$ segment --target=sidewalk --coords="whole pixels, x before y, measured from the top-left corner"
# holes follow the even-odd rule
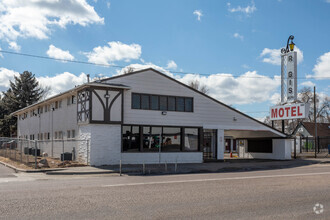
[[[122,164],[122,173],[130,175],[139,175],[144,174],[148,175],[171,174],[201,173],[229,172],[250,171],[261,170],[280,169],[297,167],[306,166],[314,164],[330,163],[330,159],[326,158],[322,159],[318,158],[319,159],[301,159],[281,161],[271,160],[242,159],[228,160],[220,162],[213,162],[193,164],[146,164],[143,169],[143,165],[130,165]],[[74,167],[53,171],[47,171],[46,174],[51,175],[82,175],[99,174],[120,173],[119,165],[113,165],[111,166],[107,166],[93,167],[89,166],[83,167]]]

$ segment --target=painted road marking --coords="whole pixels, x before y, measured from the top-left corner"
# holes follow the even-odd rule
[[[272,175],[257,176],[239,177],[233,177],[221,178],[207,179],[187,180],[166,181],[158,182],[150,182],[130,183],[118,184],[106,185],[102,185],[102,187],[111,187],[130,186],[145,185],[162,184],[181,183],[200,182],[216,181],[231,180],[235,180],[254,179],[269,178],[288,177],[306,176],[325,175],[330,175],[330,172],[321,172],[319,173],[314,173],[296,174],[292,174]]]

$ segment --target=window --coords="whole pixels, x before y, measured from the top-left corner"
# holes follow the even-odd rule
[[[176,110],[175,103],[175,97],[168,97],[168,111],[175,111]]]
[[[71,97],[68,97],[67,100],[67,104],[68,106],[71,105]]]
[[[154,110],[159,110],[159,96],[152,95],[151,98],[151,109]]]
[[[150,109],[149,102],[149,95],[141,95],[141,107],[142,109],[146,109],[146,110]]]
[[[163,111],[167,111],[167,96],[160,96],[160,110]]]
[[[75,138],[75,130],[72,130],[71,135],[72,138]]]
[[[183,111],[188,112],[193,112],[193,98],[185,98],[185,110]]]
[[[272,153],[272,139],[258,139],[254,140],[248,140],[248,152],[257,153]]]
[[[184,98],[180,97],[177,97],[176,100],[176,111],[181,111],[181,112],[185,111],[185,103]]]
[[[61,100],[57,103],[59,103],[59,108],[63,107],[62,106],[62,100]]]
[[[162,128],[160,127],[151,127],[147,126],[149,127],[143,127],[143,151],[146,152],[159,152],[160,140]]]
[[[184,150],[187,151],[196,151],[198,150],[198,146],[199,136],[198,128],[185,128],[184,131],[185,136],[184,143],[185,141]]]
[[[71,98],[71,103],[74,104],[76,103],[76,98],[77,97],[73,96]]]
[[[48,112],[48,105],[45,105],[45,112]]]
[[[71,137],[71,131],[69,130],[67,130],[67,139],[70,139]]]
[[[164,152],[172,152],[181,151],[181,128],[173,127],[165,127],[163,128],[162,139],[162,146],[161,151]]]
[[[122,136],[123,152],[140,152],[138,151],[147,152],[195,152],[199,150],[200,139],[199,132],[200,129],[196,128],[167,127],[155,126],[146,126],[124,125],[122,128]]]
[[[133,93],[132,96],[132,109],[154,110],[167,111],[192,112],[193,112],[193,98],[185,97],[165,96],[142,94]]]
[[[58,139],[58,134],[59,133],[55,132],[55,139]]]
[[[141,96],[138,94],[132,94],[132,108],[135,109],[141,109],[141,104],[140,106],[141,102]]]
[[[59,139],[63,139],[63,132],[61,131],[58,132],[58,137]]]
[[[55,109],[58,109],[59,105],[58,101],[56,101],[55,104]]]
[[[123,126],[122,132],[123,146],[123,151],[130,152],[138,152],[140,147],[140,138],[139,126]]]

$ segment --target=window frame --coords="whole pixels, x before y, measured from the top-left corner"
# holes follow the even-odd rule
[[[162,153],[181,153],[185,152],[190,153],[202,152],[202,147],[201,147],[203,135],[203,127],[193,126],[181,126],[161,125],[152,125],[146,124],[142,125],[130,124],[122,124],[121,127],[121,153],[159,153],[159,151],[145,151],[143,149],[143,127],[148,127],[151,129],[154,127],[160,127],[161,129],[161,134],[163,134],[164,127],[167,127],[180,128],[180,151],[160,151]],[[124,151],[123,140],[123,127],[126,126],[130,127],[130,131],[132,132],[132,127],[134,126],[138,126],[139,128],[140,134],[140,146],[137,151],[133,152],[128,151]],[[185,150],[185,129],[188,128],[198,129],[198,143],[197,150],[191,151]],[[162,140],[161,139],[160,144],[162,144]]]
[[[132,92],[131,95],[131,109],[137,110],[141,110],[160,111],[178,112],[187,113],[194,113],[194,97],[182,96],[163,95],[159,94],[155,94],[139,93]],[[137,108],[133,107],[133,96],[139,96],[140,100],[140,104],[139,108]],[[148,108],[142,108],[142,96],[148,96],[148,102],[149,104]],[[157,109],[152,109],[152,97],[155,96],[156,96],[158,100],[158,105]],[[179,111],[177,106],[177,102],[178,98],[184,99],[183,100],[183,111]],[[169,110],[169,102],[170,98],[174,98],[174,110]],[[166,110],[162,109],[161,108],[161,100],[162,98],[166,98]],[[187,100],[190,99],[191,101],[191,111],[186,110],[188,109],[188,108],[186,104],[186,100]]]

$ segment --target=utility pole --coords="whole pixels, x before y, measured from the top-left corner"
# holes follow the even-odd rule
[[[314,119],[315,131],[314,140],[315,154],[315,158],[317,158],[317,146],[316,148],[317,144],[317,128],[316,113],[316,89],[314,85]]]

